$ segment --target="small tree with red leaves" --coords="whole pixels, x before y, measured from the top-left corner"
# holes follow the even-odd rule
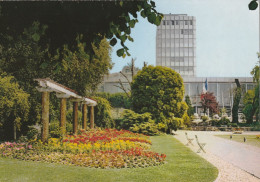
[[[206,111],[208,108],[211,114],[213,113],[217,113],[218,111],[218,102],[216,101],[216,97],[212,94],[214,93],[208,92],[204,93],[202,93],[201,96],[201,100],[200,104],[201,103],[204,110],[204,113],[206,113]]]

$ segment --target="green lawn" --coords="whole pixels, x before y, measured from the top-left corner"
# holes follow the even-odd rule
[[[106,182],[113,181],[128,182],[133,181],[140,182],[147,181],[151,182],[152,181],[157,182],[170,181],[193,182],[191,181],[207,182],[214,181],[218,175],[218,171],[215,167],[193,152],[171,136],[161,136],[151,137],[153,145],[153,150],[157,152],[166,154],[167,158],[166,159],[167,163],[161,166],[144,168],[128,169],[98,169],[82,167],[61,165],[36,162],[22,161],[14,159],[6,159],[0,158],[0,181],[21,181],[23,182],[30,181],[34,182],[39,181],[50,181],[54,182],[59,181],[61,182],[66,181],[99,181]]]
[[[233,133],[232,138],[232,140],[235,141],[239,142],[244,143],[244,138],[244,137],[246,138],[246,142],[245,143],[251,145],[258,147],[260,147],[260,139],[258,139],[257,140],[256,135],[244,135],[236,134],[234,135]],[[215,135],[217,136],[225,139],[229,139],[230,141],[230,135]]]

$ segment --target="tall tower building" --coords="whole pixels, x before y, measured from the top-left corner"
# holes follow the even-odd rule
[[[160,26],[157,27],[156,40],[156,65],[165,66],[173,69],[185,77],[187,76],[192,77],[196,77],[196,20],[194,16],[187,16],[187,14],[165,14]]]

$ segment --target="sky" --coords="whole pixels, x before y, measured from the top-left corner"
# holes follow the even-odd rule
[[[196,51],[197,55],[196,61],[197,67],[196,69],[198,77],[238,77],[251,76],[250,72],[257,63],[258,62],[257,53],[259,50],[259,10],[251,11],[248,8],[248,3],[252,0],[155,0],[156,4],[156,10],[161,13],[166,14],[187,14],[190,16],[195,16],[197,25],[196,28],[197,37],[196,41],[197,47]],[[128,46],[131,56],[129,57],[121,58],[116,55],[116,50],[120,48],[120,44],[113,47],[112,58],[114,65],[113,69],[109,72],[113,73],[121,71],[123,67],[129,63],[132,58],[136,58],[136,66],[140,68],[143,66],[144,61],[151,65],[155,65],[156,61],[156,26],[149,23],[148,20],[138,16],[139,21],[132,31],[131,35],[134,39],[134,42],[127,42],[126,45]]]

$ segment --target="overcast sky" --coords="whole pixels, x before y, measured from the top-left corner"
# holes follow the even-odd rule
[[[248,10],[248,3],[252,0],[167,0],[155,0],[157,12],[158,11],[165,14],[187,14],[190,16],[195,16],[197,21],[197,41],[196,39],[197,47],[197,69],[197,76],[201,77],[242,76],[250,76],[250,71],[258,61],[256,52],[259,52],[259,30],[258,26],[259,20],[259,10],[253,11]],[[125,59],[117,57],[116,52],[119,46],[113,47],[112,60],[115,63],[111,73],[120,71],[124,65],[130,62],[131,58],[136,58],[136,67],[142,67],[144,61],[151,65],[155,65],[155,61],[156,57],[155,53],[156,41],[156,26],[151,24],[145,19],[139,16],[139,20],[132,32],[132,37],[134,38],[134,42],[128,42],[127,45],[130,50],[131,57],[127,57]]]

